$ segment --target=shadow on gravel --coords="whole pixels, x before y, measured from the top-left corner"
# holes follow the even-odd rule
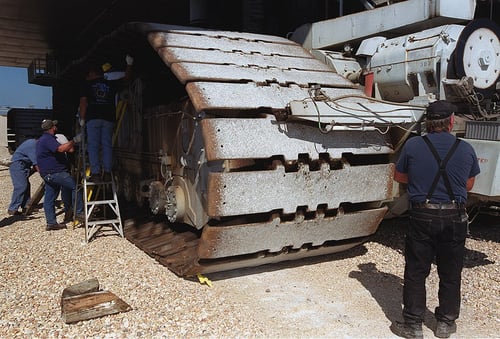
[[[396,275],[378,270],[374,262],[358,264],[359,271],[353,271],[349,273],[349,277],[356,279],[363,285],[380,306],[386,317],[392,323],[402,320],[402,310],[401,299],[403,287],[403,279]],[[424,317],[424,322],[427,327],[432,328],[435,324],[433,313],[427,308]]]
[[[397,320],[402,321],[402,312],[401,299],[404,280],[401,277],[378,270],[376,263],[370,262],[358,265],[359,270],[350,272],[349,277],[357,279],[370,293],[380,306],[388,320],[393,323]],[[404,257],[404,250],[405,236],[408,226],[408,218],[397,218],[383,221],[378,230],[371,240],[396,251]],[[498,242],[500,234],[498,227],[487,222],[482,222],[478,221],[470,226],[470,234],[468,238],[480,241],[494,241]],[[478,251],[466,248],[464,259],[464,268],[472,268],[478,266],[493,264],[494,262],[488,259],[486,254]],[[431,329],[435,328],[436,322],[433,313],[427,308],[424,317],[424,325]]]
[[[8,226],[13,224],[18,221],[25,220],[26,218],[20,215],[21,216],[11,216],[4,218],[1,220],[0,221],[0,228]]]
[[[474,222],[469,226],[470,238],[480,241],[483,240],[487,241],[500,242],[500,221],[498,216],[485,215],[481,215],[476,218]]]

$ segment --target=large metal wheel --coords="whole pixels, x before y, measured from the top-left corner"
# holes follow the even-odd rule
[[[456,46],[454,57],[454,61],[457,78],[461,78],[465,76],[471,77],[474,81],[474,86],[478,92],[485,94],[494,91],[500,72],[500,27],[491,21],[486,19],[479,19],[471,22],[463,29]]]

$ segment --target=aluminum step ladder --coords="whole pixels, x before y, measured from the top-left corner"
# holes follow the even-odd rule
[[[87,167],[87,158],[85,133],[82,133],[82,140],[80,144],[79,156],[80,164],[78,172],[82,178],[76,181],[81,183],[81,188],[83,195],[83,200],[85,220],[85,239],[87,243],[99,234],[118,233],[119,236],[124,237],[124,234],[116,188],[116,184],[112,172],[110,181],[104,181],[94,182],[88,181],[89,171]]]
[[[122,237],[124,237],[119,205],[116,190],[116,185],[112,174],[111,181],[94,183],[87,181],[86,175],[83,179],[84,195],[84,205],[86,242],[88,243],[97,233],[101,233],[109,231],[114,231]]]

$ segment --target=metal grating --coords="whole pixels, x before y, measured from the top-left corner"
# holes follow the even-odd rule
[[[48,54],[47,54],[45,58],[35,58],[28,68],[28,83],[43,86],[52,86],[58,75],[57,63],[54,57]]]
[[[474,139],[485,140],[489,140],[500,141],[500,121],[466,121],[466,129],[465,138]]]

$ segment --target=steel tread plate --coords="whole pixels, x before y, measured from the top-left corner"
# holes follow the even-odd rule
[[[263,108],[267,108],[281,110],[285,109],[290,102],[296,100],[303,100],[311,97],[307,88],[303,88],[293,85],[289,87],[285,87],[275,84],[271,84],[267,86],[260,86],[254,83],[229,83],[195,82],[186,84],[186,89],[197,112],[215,110],[251,110]],[[358,89],[334,88],[324,88],[323,91],[327,96],[333,97],[353,95],[363,95],[362,91]]]
[[[207,214],[212,217],[243,215],[267,212],[274,210],[283,210],[283,213],[295,213],[298,206],[306,206],[313,211],[321,205],[326,205],[328,209],[338,208],[340,204],[346,202],[355,203],[381,201],[390,199],[392,195],[394,164],[388,164],[346,167],[338,170],[330,170],[326,164],[317,171],[309,171],[305,165],[296,172],[286,172],[282,166],[278,166],[275,170],[263,171],[213,172],[209,174],[207,188]]]
[[[244,256],[243,260],[241,256],[236,260],[204,260],[202,265],[194,265],[188,269],[184,270],[182,275],[192,276],[198,273],[211,273],[231,270],[249,267],[254,267],[269,264],[274,264],[285,261],[298,260],[306,258],[326,255],[345,251],[361,244],[368,239],[362,238],[346,243],[342,242],[338,243],[329,244],[329,246],[323,246],[315,248],[302,248],[298,250],[287,252],[274,253],[268,256],[257,254],[253,256]],[[329,261],[332,259],[328,256],[322,259],[318,259],[318,261]]]
[[[218,227],[208,226],[204,228],[198,250],[198,254],[201,259],[211,259],[235,256],[244,253],[256,253],[264,251],[278,252],[285,248],[301,248],[305,243],[314,246],[319,246],[328,241],[349,239],[368,236],[376,232],[378,226],[386,212],[387,207],[375,209],[346,214],[339,214],[334,217],[322,218],[316,218],[311,220],[280,222],[280,218],[276,218],[266,223],[260,223]]]
[[[318,159],[321,153],[328,153],[331,158],[340,159],[343,153],[362,154],[389,154],[393,152],[390,138],[388,134],[383,135],[376,131],[333,131],[329,133],[319,133],[317,126],[312,126],[290,122],[284,122],[278,123],[275,119],[213,118],[200,121],[204,141],[206,158],[210,161],[224,159],[250,159],[269,158],[276,155],[282,155],[287,160],[296,160],[299,154],[308,154],[310,159],[314,160]]]
[[[243,40],[257,42],[263,42],[293,45],[298,45],[294,42],[285,38],[277,36],[252,33],[229,31],[198,29],[194,27],[190,27],[189,29],[170,29],[148,33],[148,38],[152,46],[156,48],[161,45],[164,40],[164,34],[176,34],[193,37],[200,37],[221,38],[227,40]]]
[[[215,37],[203,35],[196,35],[172,33],[162,32],[157,33],[150,33],[148,36],[151,46],[156,50],[162,47],[170,46],[210,50],[212,49],[224,51],[240,51],[244,53],[257,53],[265,55],[273,55],[290,56],[308,58],[314,58],[311,54],[299,45],[292,42],[289,44],[252,40],[238,39],[233,39],[222,36]]]
[[[262,67],[275,67],[283,69],[296,69],[322,71],[332,72],[331,68],[325,64],[314,58],[299,58],[292,56],[282,56],[276,55],[270,56],[259,54],[249,54],[238,51],[231,51],[209,50],[187,48],[175,47],[163,47],[158,50],[158,53],[165,63],[170,66],[171,64],[181,62],[199,62],[213,64],[228,64],[243,66],[250,66],[254,65]]]
[[[199,63],[181,63],[176,63],[171,66],[172,71],[182,83],[197,81],[238,82],[253,82],[265,84],[268,83],[277,83],[285,87],[292,83],[304,87],[308,87],[313,84],[318,84],[322,86],[333,87],[355,88],[359,87],[352,83],[333,71],[329,72],[306,70],[290,70],[275,68],[263,68],[255,66],[246,67],[242,66]]]

